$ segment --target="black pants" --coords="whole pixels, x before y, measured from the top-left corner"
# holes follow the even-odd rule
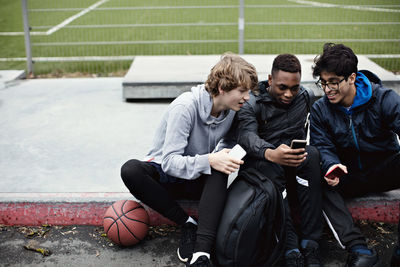
[[[197,235],[197,239],[195,247],[195,251],[211,252],[212,247],[214,244],[216,233],[219,222],[225,203],[227,190],[226,191],[227,180],[228,176],[212,169],[211,175],[203,175],[194,180],[176,179],[175,183],[160,183],[160,170],[155,165],[137,160],[130,160],[122,166],[121,175],[123,181],[134,197],[138,199],[148,206],[179,225],[183,224],[187,221],[188,217],[187,213],[180,207],[176,200],[181,198],[200,200],[198,209],[199,217]]]
[[[308,154],[307,158],[301,165],[296,168],[292,167],[284,167],[278,164],[263,160],[252,161],[245,162],[245,167],[255,167],[262,172],[274,182],[282,192],[287,188],[287,196],[284,200],[287,222],[286,221],[287,233],[286,250],[299,248],[298,236],[293,225],[289,203],[299,206],[300,217],[301,239],[309,239],[318,241],[321,237],[323,225],[322,224],[322,213],[321,178],[319,153],[315,147],[307,146],[306,150]]]
[[[323,210],[332,229],[337,235],[338,240],[342,246],[348,249],[355,245],[367,245],[364,237],[358,228],[354,224],[352,217],[345,203],[344,198],[364,196],[365,194],[383,192],[400,188],[400,152],[390,157],[381,161],[374,166],[363,172],[350,173],[340,178],[340,182],[337,186],[331,187],[326,182],[323,188],[324,192],[323,197]]]

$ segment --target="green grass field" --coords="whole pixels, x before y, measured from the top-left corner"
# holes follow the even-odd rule
[[[41,33],[31,36],[33,58],[54,57],[122,56],[151,55],[183,55],[220,54],[227,51],[238,52],[238,9],[239,1],[224,1],[162,0],[158,1],[112,0],[106,1],[96,8],[80,15],[78,13],[99,2],[99,0],[28,0],[29,18],[32,33]],[[338,42],[351,46],[357,54],[390,55],[400,55],[400,4],[398,0],[325,0],[299,3],[295,0],[254,0],[245,2],[245,12],[244,53],[249,54],[273,54],[284,53],[307,54],[319,54],[325,41]],[[75,62],[46,62],[38,61],[34,64],[35,74],[58,72],[85,72],[103,75],[113,72],[121,73],[129,68],[131,62],[117,60],[102,62],[81,61]],[[21,1],[0,0],[0,32],[23,32]],[[0,35],[0,58],[16,58],[25,57],[24,35],[10,36]],[[371,58],[385,68],[392,71],[400,71],[400,58]],[[4,61],[0,62],[0,69],[26,69],[26,61]],[[70,23],[54,28],[64,21],[75,17]],[[44,35],[48,30],[54,30],[52,34]],[[327,7],[323,4],[333,4],[337,6]]]

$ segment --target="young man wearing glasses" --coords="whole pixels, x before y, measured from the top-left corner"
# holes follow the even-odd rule
[[[310,108],[310,97],[308,91],[300,86],[301,74],[301,66],[297,57],[290,54],[281,54],[274,59],[271,72],[267,81],[260,82],[258,86],[260,93],[256,95],[251,93],[250,99],[237,114],[235,123],[238,123],[237,131],[237,141],[247,152],[244,168],[253,167],[267,175],[278,187],[283,193],[286,187],[288,191],[288,198],[284,200],[287,218],[287,233],[285,259],[285,266],[290,267],[315,267],[322,266],[319,257],[319,241],[322,231],[322,214],[320,161],[318,151],[313,147],[291,149],[291,142],[295,139],[306,139],[305,124]],[[300,205],[301,234],[299,242],[290,217],[289,201],[293,204]]]
[[[383,87],[379,78],[370,71],[357,71],[358,59],[351,49],[341,44],[329,44],[324,45],[323,53],[315,59],[313,70],[314,77],[319,77],[317,84],[324,92],[325,96],[317,101],[312,107],[310,132],[311,144],[317,147],[320,153],[322,165],[322,172],[326,181],[323,196],[323,207],[326,217],[337,236],[339,241],[350,253],[347,262],[347,266],[376,266],[380,263],[376,251],[367,247],[366,241],[359,229],[355,227],[351,214],[345,204],[343,197],[356,197],[375,192],[382,192],[400,188],[400,147],[396,134],[400,135],[400,96],[395,92]],[[400,249],[397,245],[392,257],[392,266],[400,266]]]

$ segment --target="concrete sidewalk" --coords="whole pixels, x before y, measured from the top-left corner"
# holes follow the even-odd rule
[[[71,224],[75,222],[74,218],[79,218],[85,209],[69,207],[69,203],[94,203],[87,213],[92,218],[77,219],[77,224],[93,224],[93,216],[98,215],[98,223],[104,212],[97,213],[99,206],[104,207],[119,199],[132,198],[120,179],[119,172],[121,165],[130,158],[143,158],[151,144],[152,134],[169,102],[141,103],[127,103],[122,98],[122,78],[98,78],[94,79],[48,79],[16,80],[9,82],[0,91],[0,224],[25,224],[21,221],[24,217],[28,224],[34,224],[50,222],[64,214],[67,221],[54,221],[52,223]],[[39,203],[47,203],[51,208],[46,208],[44,213],[40,212]]]
[[[121,165],[130,158],[143,158],[151,144],[154,132],[169,101],[125,102],[123,94],[123,85],[127,78],[100,78],[46,79],[14,80],[19,76],[14,73],[12,80],[1,80],[0,97],[0,224],[13,225],[39,225],[43,224],[62,225],[101,225],[104,212],[116,200],[133,198],[125,187],[119,175]],[[392,222],[397,222],[400,199],[399,193],[395,192],[357,200],[349,203],[355,218]],[[149,209],[152,224],[159,224],[169,222]],[[197,210],[196,202],[182,202],[186,210],[192,214],[196,214]],[[167,72],[165,77],[179,81],[179,76],[173,77]],[[148,77],[162,78],[156,75],[147,74]],[[164,62],[161,66],[169,64]],[[205,57],[199,58],[206,61]]]

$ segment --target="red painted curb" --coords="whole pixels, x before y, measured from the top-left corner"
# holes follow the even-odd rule
[[[103,216],[107,209],[115,202],[110,202],[64,203],[46,203],[28,202],[6,203],[0,203],[0,224],[14,226],[20,225],[31,226],[37,226],[46,224],[51,225],[88,225],[103,226]],[[172,222],[148,207],[144,205],[149,214],[151,225],[172,224]],[[180,203],[186,212],[191,215],[197,216],[197,202],[184,201]]]
[[[102,225],[103,221],[102,217],[110,205],[109,203],[37,203],[20,202],[16,203],[0,203],[0,223],[6,225],[24,225],[31,226],[47,224],[52,225]]]
[[[395,223],[399,223],[399,206],[400,202],[399,200],[387,201],[378,201],[351,201],[346,203],[352,215],[355,220],[366,220],[382,222]]]
[[[45,224],[54,225],[90,225],[101,226],[103,223],[103,215],[110,205],[116,201],[122,199],[129,199],[130,193],[54,193],[46,194],[46,193],[22,195],[17,193],[13,194],[3,194],[0,194],[0,224],[7,225],[19,225],[36,226]],[[379,198],[367,197],[349,201],[346,203],[355,220],[367,220],[384,222],[397,223],[399,219],[399,210],[400,198],[395,198],[392,196]],[[172,224],[172,222],[162,216],[158,213],[146,206],[145,207],[149,214],[151,225]],[[197,201],[191,201],[186,200],[178,202],[188,214],[197,216]],[[9,200],[14,198],[14,202]]]

